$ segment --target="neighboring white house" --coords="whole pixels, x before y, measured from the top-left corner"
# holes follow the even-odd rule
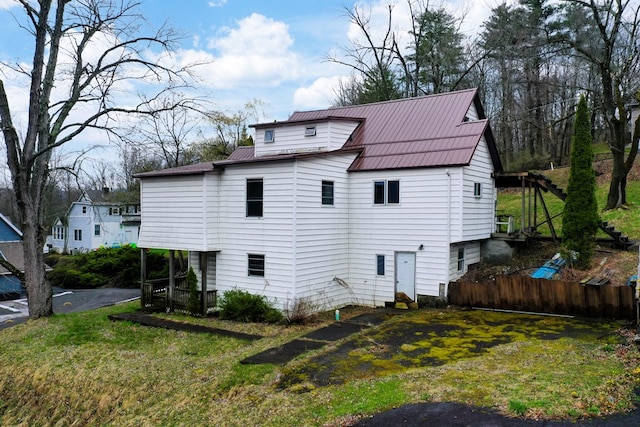
[[[462,276],[471,264],[479,263],[481,243],[489,238],[495,226],[496,190],[492,173],[502,170],[495,143],[476,90],[464,91],[364,105],[295,113],[286,121],[255,125],[255,147],[239,147],[228,159],[140,174],[142,218],[138,247],[190,251],[190,264],[208,288],[222,292],[236,288],[266,295],[283,309],[304,298],[325,309],[355,304],[378,306],[395,301],[398,291],[415,300],[419,296],[446,296],[448,283]]]
[[[137,243],[140,227],[140,207],[136,204],[124,204],[108,200],[105,193],[95,191],[91,198],[88,191],[83,191],[77,201],[73,202],[69,208],[65,217],[56,219],[51,229],[51,233],[47,239],[47,248],[62,252],[86,251],[103,247],[118,247],[128,244]]]

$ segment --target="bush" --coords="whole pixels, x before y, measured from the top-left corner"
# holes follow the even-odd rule
[[[194,316],[201,314],[201,308],[199,294],[197,286],[198,281],[195,273],[192,267],[189,267],[189,270],[186,279],[187,284],[189,291],[188,310],[191,315]]]
[[[314,303],[308,298],[295,298],[288,306],[286,310],[286,318],[289,323],[296,324],[305,325],[315,320],[318,309],[318,305]]]
[[[139,286],[140,268],[140,249],[127,246],[120,248],[104,248],[86,253],[58,257],[54,269],[46,275],[52,285],[68,288],[95,288],[108,286],[112,287],[135,288]],[[168,277],[168,260],[161,254],[147,253],[147,275],[150,279],[158,277]]]
[[[220,310],[219,314],[221,319],[231,320],[243,322],[259,322],[276,323],[282,321],[283,317],[282,313],[278,310],[269,302],[265,296],[252,294],[242,290],[235,289],[224,293],[218,304]]]

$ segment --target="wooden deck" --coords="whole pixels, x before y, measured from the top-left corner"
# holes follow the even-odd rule
[[[174,288],[171,296],[170,287],[168,278],[164,279],[148,280],[142,285],[141,296],[141,305],[143,310],[148,311],[155,311],[180,312],[189,313],[188,305],[190,292],[186,284],[186,279],[181,277],[176,279]],[[217,304],[217,290],[206,290],[206,308],[204,313],[199,313],[204,315]]]

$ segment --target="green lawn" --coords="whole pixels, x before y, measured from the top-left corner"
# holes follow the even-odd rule
[[[625,208],[604,211],[603,208],[606,204],[606,200],[608,193],[608,183],[600,184],[596,190],[596,196],[602,220],[607,221],[633,240],[640,240],[640,181],[628,181],[627,186],[627,199],[628,203]],[[511,190],[499,192],[498,196],[497,209],[500,214],[510,215],[514,216],[515,229],[521,229],[522,194],[520,190],[511,189]],[[558,235],[562,235],[562,211],[565,203],[552,194],[542,192],[543,198],[551,217],[553,218],[553,225]],[[541,172],[553,180],[555,184],[566,190],[568,182],[569,168],[563,168],[552,171]],[[538,227],[538,231],[547,236],[552,236],[549,227],[546,223]],[[544,212],[539,202],[537,223],[545,222]],[[598,237],[610,237],[599,230]]]
[[[60,315],[15,326],[0,332],[2,360],[0,367],[0,425],[46,426],[87,425],[104,426],[146,426],[213,425],[219,426],[346,425],[359,417],[393,408],[405,403],[425,401],[451,401],[491,407],[511,416],[523,415],[532,418],[580,418],[632,408],[632,391],[640,377],[637,349],[608,338],[616,336],[615,330],[602,340],[587,340],[570,336],[550,341],[536,338],[530,333],[513,335],[513,339],[472,357],[447,357],[448,363],[437,366],[376,371],[375,375],[353,378],[339,385],[279,388],[275,386],[285,372],[281,366],[239,364],[243,358],[289,341],[319,326],[297,326],[247,325],[210,319],[173,318],[265,336],[261,340],[250,342],[204,334],[197,334],[137,326],[127,322],[112,322],[107,319],[108,314],[134,310],[137,302],[88,312]],[[424,322],[441,320],[474,328],[481,319],[496,321],[491,313],[448,310],[422,310],[403,314]],[[337,351],[334,344],[301,357],[287,365],[287,372],[307,366],[313,357]],[[382,354],[376,334],[353,357],[367,357],[370,361]],[[543,320],[542,334],[553,331],[558,319]],[[472,333],[474,337],[499,332],[500,328],[484,328]],[[462,337],[451,336],[449,345],[467,346]],[[391,355],[401,350],[387,346],[384,350]],[[408,343],[402,350],[413,350]],[[402,317],[395,316],[393,322],[401,321]],[[412,340],[422,343],[427,337]]]

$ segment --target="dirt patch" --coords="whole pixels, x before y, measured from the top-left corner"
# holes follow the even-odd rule
[[[327,349],[320,354],[306,360],[304,366],[286,367],[278,384],[278,389],[285,389],[304,383],[311,384],[315,387],[336,384],[343,384],[351,380],[385,376],[415,368],[436,366],[482,355],[498,345],[520,340],[551,340],[567,337],[590,341],[599,340],[605,343],[619,343],[621,339],[619,335],[610,333],[617,329],[618,324],[554,317],[510,314],[486,311],[465,311],[449,309],[445,310],[421,310],[396,317],[375,328],[369,329]]]
[[[612,286],[626,286],[629,278],[637,273],[638,259],[637,250],[629,251],[608,249],[597,247],[591,262],[590,268],[586,270],[579,270],[568,267],[563,268],[556,279],[570,281],[578,281],[592,277],[607,277]],[[483,265],[469,271],[459,280],[475,282],[490,282],[495,280],[496,275],[530,275],[561,250],[559,244],[552,242],[534,240],[518,248],[512,262],[508,265],[499,265],[495,266]]]

